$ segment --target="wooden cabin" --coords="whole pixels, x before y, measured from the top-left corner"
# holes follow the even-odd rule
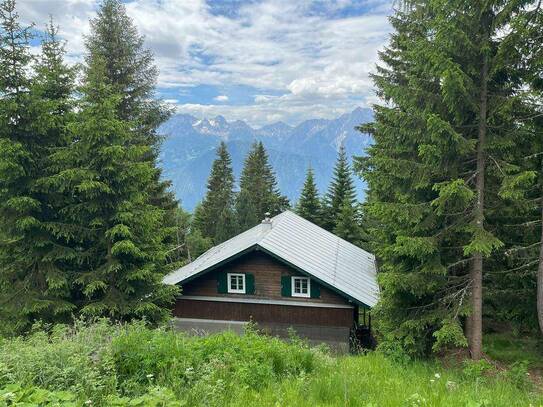
[[[308,339],[313,343],[323,342],[343,350],[348,350],[350,336],[359,323],[359,309],[368,310],[376,304],[379,294],[376,278],[376,263],[373,255],[325,230],[290,211],[285,211],[209,250],[192,262],[166,276],[163,282],[182,286],[182,293],[176,301],[173,312],[175,325],[182,329],[212,332],[224,329],[242,330],[244,325],[251,320],[257,323],[259,328],[274,335],[286,336],[290,327],[300,336]]]

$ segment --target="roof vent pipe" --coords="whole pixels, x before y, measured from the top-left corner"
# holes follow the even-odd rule
[[[270,213],[266,211],[264,220],[261,222],[263,226],[263,230],[266,231],[271,230],[272,226],[272,221],[270,217]]]

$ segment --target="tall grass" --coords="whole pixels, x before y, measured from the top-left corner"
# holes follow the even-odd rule
[[[377,352],[362,356],[350,356],[333,359],[315,374],[275,384],[259,392],[251,391],[245,392],[240,400],[235,401],[232,405],[285,406],[373,406],[378,407],[395,406],[505,406],[543,406],[543,395],[534,387],[517,384],[506,374],[484,371],[479,374],[474,374],[469,363],[465,369],[445,369],[435,362],[412,362],[405,364],[395,363]]]
[[[520,367],[508,373],[496,373],[488,363],[470,363],[463,368],[445,369],[437,362],[396,362],[379,353],[335,358],[320,350],[311,349],[299,340],[289,343],[259,335],[250,329],[243,337],[230,332],[203,337],[190,337],[165,329],[151,329],[140,323],[122,326],[101,322],[94,324],[78,324],[74,327],[58,326],[48,330],[40,329],[25,338],[0,340],[0,406],[277,406],[543,406],[543,398],[526,378],[526,372]]]

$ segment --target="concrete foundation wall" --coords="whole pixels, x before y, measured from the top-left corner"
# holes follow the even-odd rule
[[[272,323],[259,323],[256,327],[265,334],[285,339],[289,339],[291,328],[301,338],[306,339],[311,345],[315,346],[324,343],[337,353],[347,353],[349,350],[349,340],[350,332],[349,328],[344,327],[322,326],[300,325]],[[184,318],[173,318],[172,323],[174,328],[188,333],[194,335],[205,335],[219,332],[229,330],[242,335],[248,322],[242,321],[232,321]]]

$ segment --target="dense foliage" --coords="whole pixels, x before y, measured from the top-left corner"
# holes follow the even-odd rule
[[[320,225],[322,224],[322,207],[312,168],[308,168],[306,176],[300,197],[296,207],[296,213],[315,224]]]
[[[201,231],[202,235],[213,240],[213,244],[219,244],[233,236],[237,230],[236,223],[236,217],[234,205],[235,201],[234,182],[234,177],[231,160],[225,143],[222,141],[217,151],[217,157],[213,163],[207,185],[207,190],[206,195],[195,213],[195,219],[194,223],[196,228]]]
[[[485,295],[496,307],[487,309],[490,319],[519,312],[535,316],[535,261],[530,265],[523,259],[510,260],[510,252],[540,241],[538,237],[510,227],[533,220],[537,207],[541,208],[540,194],[535,187],[535,174],[521,170],[539,166],[541,155],[541,127],[535,119],[540,116],[541,100],[532,87],[535,77],[541,78],[540,40],[532,24],[541,21],[541,9],[528,1],[503,1],[471,2],[455,1],[405,1],[391,19],[394,30],[389,46],[380,54],[381,62],[373,78],[384,104],[375,106],[375,124],[362,128],[374,134],[375,143],[356,166],[369,185],[368,212],[370,217],[372,246],[380,259],[382,298],[379,307],[379,328],[384,337],[383,346],[399,346],[413,354],[424,354],[444,346],[464,346],[469,342],[472,357],[480,358],[482,349],[483,287],[493,287]],[[525,185],[532,194],[529,206],[510,198],[515,186]],[[525,299],[529,301],[529,309],[519,310]],[[509,301],[503,301],[505,292]]]
[[[47,332],[36,327],[35,332],[24,338],[17,338],[0,342],[0,388],[15,384],[28,388],[33,386],[47,391],[72,393],[79,402],[90,400],[95,405],[122,405],[130,399],[143,397],[154,388],[160,388],[176,402],[183,401],[189,405],[221,405],[235,399],[242,389],[260,389],[285,378],[296,377],[313,372],[321,362],[320,354],[299,343],[289,344],[279,340],[260,336],[249,329],[243,337],[230,332],[206,337],[190,337],[165,329],[149,329],[140,323],[126,326],[114,326],[103,322],[91,325],[78,324],[74,327],[56,326]]]
[[[155,130],[170,112],[152,98],[157,72],[150,53],[143,49],[143,41],[128,18],[121,2],[113,0],[103,2],[97,18],[92,21],[84,69],[78,72],[64,62],[64,46],[56,37],[57,30],[52,21],[46,28],[42,41],[41,53],[36,56],[30,53],[31,28],[21,26],[12,0],[0,2],[0,202],[0,294],[2,330],[11,331],[26,330],[34,320],[51,321],[68,320],[72,313],[109,316],[120,319],[145,317],[154,321],[164,318],[175,291],[162,285],[161,278],[167,270],[165,253],[168,245],[174,243],[176,203],[162,181],[156,163],[159,140]],[[75,86],[77,73],[81,86]]]
[[[37,325],[28,337],[0,341],[0,405],[23,406],[180,406],[241,406],[246,405],[273,406],[280,405],[311,406],[318,405],[439,406],[462,405],[485,406],[515,406],[538,405],[543,401],[527,375],[526,364],[518,364],[501,373],[486,362],[466,363],[462,366],[447,369],[435,362],[408,362],[386,358],[380,352],[368,355],[333,358],[323,350],[311,349],[295,338],[289,343],[257,334],[252,326],[242,337],[231,333],[216,334],[207,337],[187,336],[165,329],[150,329],[142,324],[116,325],[102,322],[90,325],[78,323],[74,327],[56,326],[46,329]]]
[[[279,192],[275,175],[271,166],[266,152],[262,142],[255,142],[246,157],[239,185],[240,190],[236,199],[236,210],[239,228],[241,232],[257,224],[265,218],[265,214],[268,213],[273,216],[281,212],[289,207],[288,199]]]

